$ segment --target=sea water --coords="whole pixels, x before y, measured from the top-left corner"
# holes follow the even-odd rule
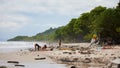
[[[40,45],[41,46],[45,45],[47,43],[41,42],[31,42],[17,41],[6,41],[4,42],[0,42],[0,53],[6,53],[14,51],[20,51],[22,49],[34,48],[34,44],[36,43]],[[33,63],[29,62],[30,63],[20,63],[25,65],[25,67],[24,68],[65,68],[67,67],[63,64],[53,64],[47,63],[37,62]],[[13,66],[14,68],[14,64],[10,64],[5,61],[4,62],[1,58],[0,61],[0,66]],[[24,67],[15,67],[18,68],[22,68]]]
[[[45,45],[47,43],[41,42],[31,42],[17,41],[6,41],[4,42],[0,42],[0,53],[3,52],[8,52],[17,51],[23,49],[34,48],[34,44],[36,43],[40,45],[41,46]]]

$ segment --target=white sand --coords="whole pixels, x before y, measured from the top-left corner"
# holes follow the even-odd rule
[[[44,60],[40,60],[43,62],[54,63],[56,62],[54,62],[48,57],[42,54],[46,53],[43,51],[38,51],[34,52],[22,51],[24,52],[20,51],[22,52],[18,52],[4,53],[0,53],[0,60],[4,60],[9,61],[7,60],[11,61],[9,60],[13,61],[26,62],[36,62],[35,58],[41,58],[46,57],[46,59]]]
[[[44,55],[45,52],[44,51],[36,51],[36,52],[21,51],[22,52],[0,53],[0,61],[4,61],[5,64],[6,64],[7,68],[19,68],[12,65],[12,66],[10,64],[12,63],[7,63],[7,61],[18,61],[19,62],[19,64],[25,65],[24,64],[33,64],[32,66],[34,66],[34,65],[37,66],[38,65],[39,66],[39,64],[57,64],[56,62],[52,61],[53,60],[48,57]],[[43,60],[35,60],[35,58],[44,58],[45,57],[46,59],[43,59]],[[2,66],[2,64],[0,64],[0,66]],[[45,65],[42,65],[45,66]],[[40,63],[38,64],[38,63]],[[4,64],[3,65],[4,65]],[[9,65],[10,65],[10,66]],[[28,67],[27,67],[28,68]],[[32,67],[31,68],[32,68]],[[34,68],[34,67],[33,68]],[[37,68],[37,67],[36,68]]]

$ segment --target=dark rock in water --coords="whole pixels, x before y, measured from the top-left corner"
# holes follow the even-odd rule
[[[43,60],[47,58],[44,57],[42,58],[35,58],[35,60]]]
[[[0,68],[8,68],[5,66],[0,66]]]
[[[71,66],[71,68],[77,68],[75,66]]]
[[[6,63],[17,63],[18,64],[20,62],[16,61],[9,61]]]
[[[16,65],[14,66],[25,67],[25,65],[24,65]]]

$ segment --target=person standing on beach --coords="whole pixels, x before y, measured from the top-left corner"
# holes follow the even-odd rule
[[[39,50],[37,51],[39,51],[41,47],[36,43],[34,46],[35,47],[35,51]]]
[[[61,38],[59,41],[59,47],[61,47]]]
[[[91,42],[89,47],[93,46],[92,45],[97,43],[97,36],[98,35],[94,34],[91,40]]]

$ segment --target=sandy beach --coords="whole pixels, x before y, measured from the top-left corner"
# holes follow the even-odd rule
[[[64,44],[64,46],[58,49],[59,48],[54,48],[53,51],[48,51],[50,50],[44,51],[37,51],[21,50],[16,52],[0,53],[0,63],[3,63],[1,64],[0,65],[1,66],[7,66],[7,68],[20,68],[18,67],[30,68],[29,66],[27,67],[23,67],[31,64],[34,64],[32,65],[37,67],[33,67],[36,68],[38,67],[36,66],[40,64],[46,65],[45,64],[49,65],[50,63],[52,65],[56,64],[58,66],[60,65],[64,67],[62,68],[71,68],[71,66],[75,66],[77,68],[103,68],[103,67],[105,68],[112,60],[116,58],[120,58],[120,46],[114,46],[114,48],[110,49],[91,49],[89,54],[85,51],[81,51],[81,47],[87,47],[87,45],[85,44]],[[17,65],[25,65],[23,66],[16,66],[15,67],[16,63],[8,63],[8,61],[16,61],[20,63]],[[75,46],[77,49],[74,50],[70,49],[71,47],[67,48],[65,48],[66,46]],[[117,68],[115,65],[114,68]],[[80,47],[76,47],[76,46],[80,46]],[[54,68],[54,66],[52,67]],[[60,67],[56,67],[58,68]],[[75,47],[72,47],[73,48]],[[4,63],[6,64],[3,64]]]
[[[5,64],[2,65],[1,63],[0,66],[8,65],[7,66],[7,68],[18,68],[22,66],[13,66],[17,63],[11,63],[14,65],[9,65],[12,64],[7,62],[10,61],[15,61],[19,62],[19,65],[25,65],[26,66],[28,64],[35,64],[35,65],[39,63],[40,64],[47,64],[45,65],[49,64],[53,65],[51,64],[58,64],[51,59],[45,55],[43,54],[47,52],[43,51],[37,51],[33,52],[27,51],[19,51],[21,52],[17,52],[5,53],[0,53],[0,61],[3,61]],[[23,68],[27,68],[29,67],[25,67]],[[36,66],[35,68],[37,68]]]

